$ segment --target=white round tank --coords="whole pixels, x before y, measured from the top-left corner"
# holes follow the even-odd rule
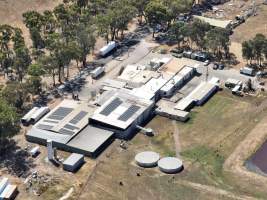
[[[171,173],[169,174],[176,173],[182,170],[183,166],[183,165],[182,161],[178,158],[174,157],[165,157],[161,159],[158,162],[158,166],[161,171],[165,173]]]
[[[153,167],[157,166],[157,163],[160,157],[158,153],[151,151],[147,151],[139,153],[135,156],[135,160],[136,162],[139,166],[148,168],[149,167]]]

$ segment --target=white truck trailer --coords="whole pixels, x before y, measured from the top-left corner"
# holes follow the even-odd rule
[[[105,56],[111,51],[115,48],[116,48],[116,42],[114,41],[109,42],[106,46],[105,46],[101,48],[99,52],[100,56],[104,57]]]
[[[33,107],[28,113],[21,118],[21,123],[24,125],[29,125],[32,115],[40,108],[37,107]]]
[[[31,123],[34,124],[45,115],[51,110],[47,107],[41,107],[31,115],[30,120]]]
[[[103,67],[97,67],[96,69],[90,72],[91,76],[93,79],[97,79],[98,77],[104,73],[104,69],[106,68]]]

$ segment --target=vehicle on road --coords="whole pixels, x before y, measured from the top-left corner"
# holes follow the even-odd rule
[[[219,66],[218,65],[217,63],[214,63],[212,68],[215,70],[217,70]]]
[[[252,68],[246,67],[244,67],[240,69],[240,74],[242,74],[250,76],[254,76],[255,74],[255,70]]]
[[[242,84],[242,81],[236,79],[228,78],[225,82],[225,87],[230,88],[228,89],[233,89],[234,88],[238,85],[242,86],[243,82]]]
[[[261,77],[266,77],[267,75],[267,71],[260,71],[256,73],[256,76]]]
[[[224,68],[224,64],[218,64],[218,68],[219,70],[223,70]]]
[[[218,70],[223,70],[224,68],[224,64],[218,63],[214,63],[213,66],[214,71],[215,70],[220,69]]]
[[[90,72],[91,76],[93,79],[97,79],[99,77],[104,73],[104,69],[106,68],[103,67],[97,67],[96,69]]]
[[[211,61],[207,60],[205,61],[204,62],[204,66],[207,66],[211,63],[209,62]]]
[[[104,57],[109,53],[116,48],[116,42],[114,41],[109,42],[106,46],[105,46],[101,48],[99,52],[100,56]]]

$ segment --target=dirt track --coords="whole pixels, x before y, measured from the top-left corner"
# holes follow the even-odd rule
[[[175,182],[182,185],[187,186],[199,191],[211,194],[214,194],[219,196],[226,197],[230,199],[241,200],[257,200],[256,198],[244,195],[237,195],[231,192],[219,188],[213,187],[215,186],[210,186],[201,184],[188,181],[184,181],[179,180],[179,181]]]

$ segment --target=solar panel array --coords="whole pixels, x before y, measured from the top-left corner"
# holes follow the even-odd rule
[[[76,124],[85,117],[88,113],[89,112],[82,111],[78,113],[69,123],[74,124]]]
[[[64,128],[72,130],[79,129],[78,127],[70,125],[71,124],[66,124],[64,127]]]
[[[62,128],[59,130],[59,133],[66,135],[73,135],[75,132]]]
[[[40,124],[37,126],[39,129],[46,130],[50,130],[54,127],[50,125]]]
[[[58,122],[59,121],[47,120],[43,120],[43,122],[52,123],[53,124],[57,124]]]
[[[105,107],[100,113],[101,114],[107,116],[113,112],[117,107],[123,103],[124,102],[119,99],[120,98],[115,98],[112,102]]]
[[[50,116],[47,117],[50,119],[57,120],[61,120],[63,119],[74,110],[72,109],[74,108],[60,107],[54,111]]]
[[[140,108],[139,106],[133,105],[129,107],[118,119],[118,120],[125,121],[126,121],[132,117]]]

